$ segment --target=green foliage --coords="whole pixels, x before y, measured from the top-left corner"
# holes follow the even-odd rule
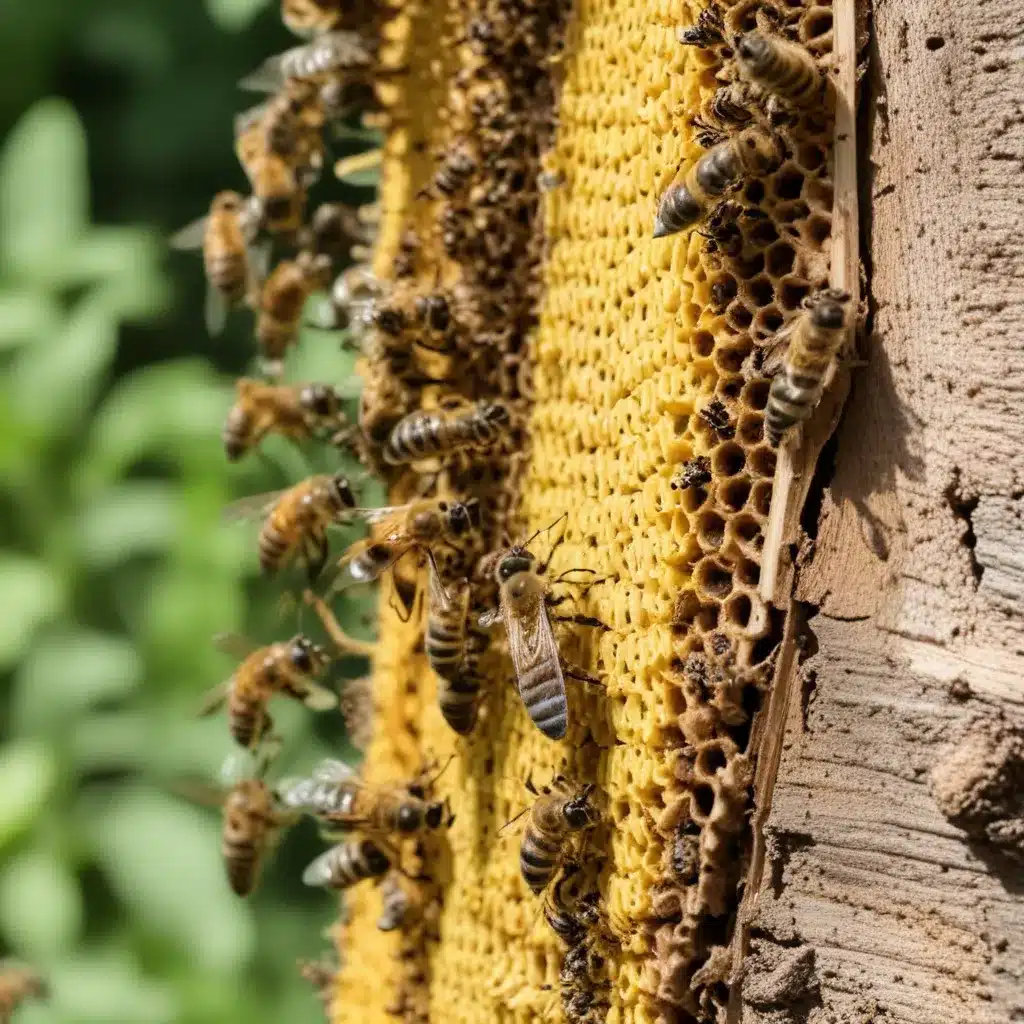
[[[289,835],[253,901],[235,899],[222,874],[219,812],[180,795],[196,783],[214,783],[231,746],[223,718],[195,719],[200,696],[232,671],[232,661],[212,648],[211,634],[232,629],[264,642],[296,630],[255,568],[255,526],[222,526],[222,507],[236,496],[280,486],[333,463],[323,454],[270,445],[268,462],[227,466],[218,436],[248,344],[245,319],[219,348],[202,333],[199,260],[164,265],[166,231],[200,211],[216,188],[230,185],[231,80],[271,51],[267,0],[208,0],[209,21],[200,5],[92,0],[83,4],[14,5],[0,14],[0,32],[17,52],[0,93],[0,121],[11,121],[0,151],[0,662],[4,688],[0,734],[0,947],[41,967],[53,985],[52,1002],[23,1009],[18,1024],[218,1022],[318,1022],[320,1007],[296,975],[295,958],[318,955],[334,906],[296,883],[302,864],[319,849],[310,834]],[[338,715],[314,719],[299,707],[283,707],[274,717],[287,741],[281,772],[295,773],[328,754],[348,754]],[[353,370],[332,336],[310,330],[294,367],[295,378],[345,381]],[[338,607],[347,629],[363,634],[368,597],[352,594]],[[223,35],[239,32],[255,20],[263,35]],[[103,75],[117,74],[118,88],[103,92]],[[208,90],[201,103],[187,100],[189,88]],[[69,100],[44,97],[59,84]]]

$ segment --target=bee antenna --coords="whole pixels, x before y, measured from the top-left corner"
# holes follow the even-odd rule
[[[506,829],[517,821],[530,810],[529,805],[508,821],[499,829],[497,834],[500,835]]]

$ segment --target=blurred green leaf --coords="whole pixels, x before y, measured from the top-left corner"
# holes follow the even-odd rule
[[[59,305],[53,297],[43,292],[26,288],[22,289],[6,288],[0,291],[0,350],[29,342],[50,334],[59,329],[62,317]]]
[[[192,446],[206,446],[221,460],[219,432],[231,403],[230,394],[207,363],[199,360],[183,360],[172,363],[150,366],[122,380],[98,411],[89,440],[89,450],[80,465],[77,484],[84,496],[111,482],[135,461],[151,452],[177,459],[185,457]]]
[[[160,744],[154,734],[154,721],[149,711],[133,710],[120,710],[111,712],[95,712],[79,719],[66,742],[66,750],[70,761],[80,773],[103,772],[136,772],[148,769],[153,750]]]
[[[91,407],[108,370],[116,349],[118,335],[116,322],[109,309],[92,294],[78,303],[59,334],[42,344],[23,349],[10,371],[11,402],[16,415],[24,422],[52,436],[76,427]]]
[[[32,962],[47,962],[68,949],[78,936],[81,929],[83,907],[77,880],[64,863],[47,850],[32,848],[9,863],[0,877],[0,920],[6,939],[22,952]]]
[[[88,219],[88,174],[85,136],[76,112],[64,99],[50,98],[36,103],[22,118],[10,134],[0,156],[0,255],[5,267],[45,270],[49,261],[57,259],[84,229]]]
[[[57,772],[56,758],[52,750],[37,740],[17,740],[0,747],[0,849],[21,835],[46,808],[48,800],[56,784]]]
[[[211,17],[222,28],[228,31],[240,31],[248,27],[255,18],[267,4],[269,0],[207,0],[207,4]]]
[[[62,590],[50,567],[40,561],[12,553],[0,551],[0,592],[3,596],[4,613],[0,617],[0,670],[12,667],[25,651],[36,628],[42,623],[56,614],[62,602]]]
[[[39,639],[20,667],[15,679],[12,721],[20,734],[40,733],[52,726],[72,720],[92,705],[107,700],[122,698],[132,692],[141,681],[143,672],[141,660],[130,642],[124,637],[82,629],[65,627]]]
[[[105,570],[135,556],[162,552],[171,546],[178,532],[181,516],[181,488],[161,481],[136,480],[124,482],[100,493],[81,510],[77,526],[79,554],[86,565],[97,570]]]
[[[177,1003],[169,986],[148,979],[133,954],[126,949],[115,949],[84,955],[61,963],[47,973],[52,992],[50,1003],[59,1021],[73,1024],[168,1024],[178,1018]]]
[[[104,871],[121,898],[149,929],[176,942],[206,969],[218,972],[236,971],[253,955],[254,935],[249,909],[229,890],[221,861],[218,822],[164,794],[139,787],[118,787],[116,798],[111,799],[95,814],[94,841]]]

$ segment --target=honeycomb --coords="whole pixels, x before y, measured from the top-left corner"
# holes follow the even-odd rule
[[[587,1021],[712,1021],[728,996],[729,945],[750,846],[751,728],[769,684],[782,619],[759,596],[761,561],[777,456],[763,437],[766,343],[798,313],[803,298],[828,282],[832,215],[830,110],[803,111],[777,126],[788,155],[773,175],[744,183],[736,199],[757,212],[718,229],[650,239],[656,198],[680,166],[702,154],[695,118],[712,118],[717,90],[733,81],[727,43],[703,49],[679,45],[677,30],[697,19],[699,7],[579,0],[571,13],[564,3],[497,0],[431,0],[389,24],[395,55],[410,72],[393,86],[382,195],[385,218],[375,257],[376,272],[396,279],[390,302],[409,312],[418,296],[444,289],[457,312],[456,354],[418,353],[421,381],[402,390],[402,410],[434,406],[448,397],[504,396],[523,424],[506,448],[487,458],[453,463],[434,482],[441,493],[479,495],[485,510],[481,552],[541,530],[530,547],[543,557],[559,537],[552,570],[593,569],[597,583],[570,591],[566,608],[598,618],[608,630],[558,627],[563,655],[601,679],[600,687],[569,680],[570,728],[565,741],[551,743],[531,724],[498,643],[484,656],[484,701],[474,733],[459,739],[442,720],[423,651],[421,603],[405,623],[393,610],[395,589],[408,600],[417,583],[411,574],[383,582],[380,649],[374,665],[375,730],[365,765],[369,780],[412,776],[428,761],[455,755],[440,782],[457,818],[444,837],[425,840],[403,867],[427,873],[417,910],[396,931],[380,932],[381,891],[369,884],[350,891],[339,941],[342,962],[330,1003],[332,1021],[522,1022],[563,1019],[559,978],[566,955],[518,873],[519,826],[503,827],[528,806],[527,778],[542,786],[557,774],[597,783],[603,822],[585,839],[584,884],[597,886],[607,930],[585,981],[597,995]],[[827,70],[832,40],[831,7],[791,0],[777,9],[742,0],[722,5],[727,36],[764,24],[809,48]],[[388,478],[395,501],[418,492],[415,473]],[[455,152],[468,153],[469,179],[448,188],[457,167]],[[364,366],[370,380],[389,370],[386,358]],[[493,603],[494,593],[481,583],[475,604]]]

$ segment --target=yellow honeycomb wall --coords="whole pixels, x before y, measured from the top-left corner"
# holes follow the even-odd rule
[[[762,702],[780,624],[756,594],[775,460],[760,427],[769,383],[758,372],[755,346],[794,316],[804,295],[827,281],[831,207],[829,118],[818,111],[783,129],[791,156],[771,178],[747,184],[743,198],[768,216],[743,223],[742,250],[730,256],[697,233],[650,239],[656,198],[680,165],[701,155],[690,124],[729,73],[728,55],[680,46],[675,33],[700,12],[677,4],[577,0],[562,62],[557,132],[543,165],[559,182],[541,201],[546,248],[538,328],[531,342],[530,450],[508,526],[516,537],[568,518],[533,543],[540,555],[565,528],[552,568],[587,567],[604,578],[572,608],[601,618],[609,632],[575,629],[562,634],[565,657],[602,677],[603,689],[569,681],[571,726],[566,740],[553,744],[531,726],[500,650],[489,656],[486,704],[474,734],[461,740],[443,723],[422,651],[422,619],[401,623],[388,608],[388,581],[382,597],[381,650],[375,665],[376,732],[366,762],[370,779],[409,777],[428,760],[456,755],[439,784],[457,815],[451,832],[405,864],[430,873],[425,912],[400,932],[379,932],[380,891],[366,884],[350,892],[339,942],[343,965],[333,991],[331,1021],[521,1022],[562,1019],[558,988],[562,951],[517,871],[521,824],[499,830],[529,803],[526,778],[542,785],[558,772],[599,783],[604,823],[585,844],[614,938],[603,944],[610,1022],[711,1020],[725,996],[726,946],[748,847],[750,719]],[[395,95],[382,198],[386,216],[375,265],[386,274],[405,228],[417,228],[427,265],[451,268],[429,223],[432,204],[411,200],[432,174],[432,163],[404,126],[414,122],[432,145],[450,129],[438,98],[455,67],[457,48],[437,44],[437,25],[465,23],[465,9],[436,0],[392,23],[397,58],[411,69]],[[778,29],[829,59],[831,9],[789,1]],[[723,4],[730,32],[757,24],[759,4]],[[678,471],[697,456],[707,457],[711,480],[684,488]]]

